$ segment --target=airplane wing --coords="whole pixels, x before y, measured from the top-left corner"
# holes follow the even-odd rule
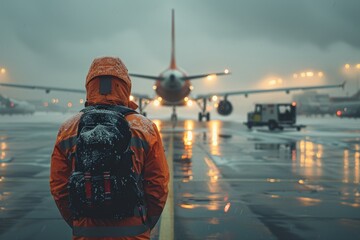
[[[227,75],[231,73],[227,70],[223,71],[225,72],[213,73],[201,74],[197,75],[185,76],[180,79],[185,80],[191,80],[204,78],[210,76],[216,76]],[[138,74],[128,74],[132,77],[135,77],[147,79],[156,80],[160,80],[160,81],[164,79],[164,77],[158,76],[154,76]]]
[[[86,94],[86,90],[80,89],[63,88],[46,86],[28,85],[14,84],[4,83],[0,83],[0,86],[7,87],[19,88],[37,90],[45,90],[46,93],[50,93],[52,91],[59,91],[66,92],[79,93]],[[131,95],[136,98],[139,99],[152,100],[154,99],[148,96],[149,95],[133,93]]]
[[[182,77],[183,80],[191,80],[204,78],[210,76],[216,76],[227,75],[231,73],[227,70],[223,71],[225,72],[214,73],[202,74],[198,75],[194,75],[186,76]]]
[[[195,97],[195,100],[210,98],[213,96],[222,96],[226,97],[232,95],[245,95],[246,98],[249,94],[265,93],[272,92],[284,92],[288,94],[292,91],[305,90],[319,89],[338,88],[344,88],[346,81],[344,81],[344,82],[340,84],[328,85],[308,86],[291,87],[287,88],[282,88],[266,89],[246,90],[239,91],[225,92],[217,92],[206,94],[202,94]]]
[[[85,90],[73,89],[64,88],[54,87],[43,86],[29,85],[14,84],[4,83],[0,83],[0,86],[7,87],[20,88],[38,90],[45,90],[46,93],[48,93],[51,91],[60,91],[78,93],[86,93],[86,91]]]
[[[129,76],[134,77],[142,78],[146,79],[157,80],[162,80],[163,78],[159,76],[141,75],[143,74],[129,74]]]

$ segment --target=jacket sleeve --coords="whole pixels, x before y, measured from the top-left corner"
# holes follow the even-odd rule
[[[149,226],[152,229],[158,221],[161,214],[164,208],[167,199],[168,193],[169,171],[161,138],[155,124],[152,125],[155,131],[155,139],[154,143],[150,148],[148,155],[145,161],[143,175],[144,173],[144,190],[148,213],[147,214]]]
[[[69,193],[67,188],[68,184],[68,179],[71,173],[71,165],[65,154],[61,148],[59,140],[60,130],[54,148],[51,159],[50,178],[50,189],[56,204],[62,216],[71,228],[72,226],[72,217],[71,212],[69,208],[69,204],[68,197]]]

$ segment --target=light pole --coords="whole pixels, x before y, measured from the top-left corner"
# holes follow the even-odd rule
[[[357,64],[352,66],[349,64],[345,64],[344,67],[346,71],[351,71],[349,70],[355,69],[355,79],[357,82],[357,92],[359,92],[360,88],[360,63]]]
[[[359,75],[360,69],[360,64],[356,64],[357,76],[357,89],[359,93],[360,81],[360,73]]]

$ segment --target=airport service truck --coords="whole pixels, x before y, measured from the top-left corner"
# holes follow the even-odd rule
[[[254,112],[249,112],[247,116],[247,120],[244,124],[250,129],[253,127],[262,126],[268,126],[269,130],[272,131],[276,129],[282,130],[285,128],[296,128],[299,132],[303,127],[307,127],[304,125],[296,125],[296,102],[291,103],[267,104],[256,104]]]

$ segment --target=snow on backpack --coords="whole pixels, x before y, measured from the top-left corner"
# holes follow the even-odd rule
[[[70,208],[73,214],[74,218],[83,217],[97,218],[118,219],[134,216],[134,209],[137,207],[142,218],[143,192],[140,181],[133,170],[133,164],[132,159],[134,154],[130,148],[131,134],[130,127],[124,116],[136,112],[127,108],[118,106],[98,105],[87,107],[82,110],[83,114],[80,120],[77,135],[76,150],[74,154],[75,164],[75,168],[70,176],[68,185],[69,191]]]

